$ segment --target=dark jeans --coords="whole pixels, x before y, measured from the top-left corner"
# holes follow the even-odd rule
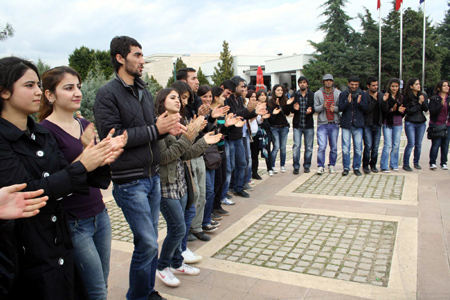
[[[436,164],[437,154],[438,156],[439,149],[441,149],[441,161],[440,165],[448,164],[447,163],[448,154],[450,137],[450,126],[447,126],[447,136],[439,139],[433,139],[430,151],[430,165],[432,164]]]
[[[220,167],[215,170],[214,189],[214,194],[213,209],[218,209],[222,208],[221,204],[223,187],[226,180],[227,164],[227,159],[226,152],[225,150],[221,153],[222,159],[222,161]]]
[[[419,163],[421,153],[421,149],[423,137],[425,132],[426,126],[425,122],[419,123],[413,123],[406,121],[405,124],[405,131],[407,138],[408,142],[404,152],[403,163],[404,166],[410,166],[410,158],[413,147],[414,149],[414,157],[413,161],[414,165]]]
[[[212,170],[206,169],[206,203],[205,205],[202,226],[205,226],[210,225],[211,221],[211,216],[213,205],[215,193],[214,193],[215,170]]]
[[[311,168],[311,163],[313,150],[314,132],[314,128],[293,128],[294,137],[293,154],[293,165],[294,169],[300,169],[300,152],[302,141],[302,136],[304,136],[304,162],[303,167],[307,169]]]
[[[363,167],[368,167],[369,165],[372,167],[376,167],[378,154],[378,150],[380,142],[381,134],[381,126],[375,125],[368,127],[364,127],[363,136],[364,147],[363,156]]]
[[[222,198],[224,198],[226,193],[227,193],[232,173],[234,176],[234,182],[233,191],[236,192],[243,190],[244,179],[246,166],[246,162],[245,151],[243,143],[243,138],[235,140],[230,140],[226,142],[228,149],[229,153],[228,157],[229,159],[227,165],[227,176],[226,181],[228,184],[224,185],[224,188],[222,192]]]

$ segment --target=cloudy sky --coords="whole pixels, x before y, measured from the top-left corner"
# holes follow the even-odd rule
[[[308,0],[248,0],[244,1],[196,0],[185,1],[179,0],[98,0],[94,1],[82,0],[3,0],[0,9],[0,29],[8,22],[15,28],[15,36],[0,42],[0,57],[15,55],[34,60],[41,59],[52,66],[68,64],[68,57],[74,49],[84,45],[92,49],[108,50],[111,38],[117,35],[128,35],[137,39],[142,45],[145,54],[162,53],[219,53],[222,48],[222,40],[228,40],[232,54],[266,55],[302,53],[312,51],[306,40],[321,41],[324,35],[316,28],[325,19],[319,16],[323,10],[319,7],[325,0],[312,1]],[[354,17],[363,12],[363,6],[367,7],[377,20],[376,0],[349,0],[345,9],[349,16]],[[426,13],[435,22],[441,22],[448,8],[443,0],[427,1]],[[383,17],[392,8],[391,0],[381,0]],[[418,10],[419,0],[404,0],[404,6]],[[359,30],[359,21],[357,19],[350,22],[355,29]]]

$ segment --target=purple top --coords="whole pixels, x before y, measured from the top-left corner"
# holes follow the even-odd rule
[[[448,119],[447,121],[448,111],[448,106],[446,105],[444,105],[442,109],[441,109],[436,122],[433,122],[430,117],[430,122],[428,123],[438,125],[446,124],[446,126],[450,126],[450,122]],[[447,97],[445,97],[445,103],[447,103]]]
[[[68,218],[71,220],[82,219],[92,217],[103,211],[105,207],[100,189],[91,187],[90,186],[89,195],[85,195],[74,193],[70,196],[63,197],[62,205],[63,209],[68,213]],[[75,160],[83,151],[83,147],[80,139],[75,138],[57,125],[44,119],[40,124],[46,128],[55,138],[61,151],[66,159],[69,163]],[[86,119],[80,119],[74,118],[79,121],[82,126],[83,130],[90,124]]]

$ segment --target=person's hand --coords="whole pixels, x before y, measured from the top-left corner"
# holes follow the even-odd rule
[[[311,114],[312,112],[312,107],[308,107],[306,111],[306,114]]]
[[[352,97],[351,93],[349,93],[348,98],[348,102],[351,103],[352,101]]]
[[[108,137],[104,139],[96,145],[94,145],[94,141],[91,141],[88,145],[83,151],[79,157],[80,162],[81,162],[88,172],[90,172],[94,170],[98,167],[107,163],[109,158],[114,155],[114,147],[110,144],[111,137]]]
[[[200,132],[204,127],[204,125],[203,125],[205,121],[208,122],[204,119],[206,118],[202,115],[198,116],[198,118],[195,114],[193,118],[191,121],[191,123],[193,123],[197,132]]]
[[[178,136],[180,134],[184,133],[187,129],[184,125],[178,122],[169,130],[169,132],[168,133],[174,136]]]
[[[359,95],[357,101],[358,105],[361,101],[361,95]]]
[[[258,101],[256,100],[250,100],[247,105],[247,110],[250,112],[256,108],[258,104]]]
[[[229,106],[222,106],[218,105],[212,110],[211,114],[212,118],[218,118],[226,115],[226,114],[229,110],[230,109]]]
[[[424,101],[425,100],[424,95],[420,95],[419,98],[419,102],[421,105]]]
[[[401,105],[398,110],[399,110],[400,113],[404,113],[406,109],[406,107],[405,107],[402,105]]]
[[[205,133],[204,139],[206,143],[212,145],[210,144],[215,144],[219,142],[222,137],[222,135],[223,134],[219,133],[215,135],[213,131],[206,134]]]
[[[324,102],[323,106],[326,110],[327,106],[327,104],[328,103]]]
[[[243,127],[246,122],[242,117],[236,117],[237,120],[235,126],[238,127]]]
[[[335,105],[333,104],[331,104],[330,109],[331,112],[334,112],[335,109]]]
[[[270,113],[267,113],[263,115],[262,116],[263,119],[267,119],[270,118]]]
[[[234,114],[232,113],[230,113],[226,116],[225,121],[225,127],[229,127],[235,125],[237,121],[237,119],[236,119]]]
[[[47,196],[35,198],[43,194],[44,190],[42,189],[36,191],[22,192],[18,192],[26,187],[26,183],[25,183],[2,187],[0,190],[0,219],[6,220],[22,218],[26,218],[34,216],[39,213],[39,209],[46,205],[46,201],[49,200]]]
[[[84,130],[82,135],[81,136],[81,141],[84,149],[92,140],[93,140],[97,137],[97,133],[96,135],[94,124],[90,123]]]
[[[276,108],[273,110],[273,114],[276,115],[280,113],[281,112],[281,108]]]
[[[199,116],[203,116],[207,115],[210,111],[210,105],[208,104],[203,104],[199,107],[198,112],[198,114]]]
[[[389,93],[385,93],[383,97],[383,101],[387,101],[389,97]]]
[[[293,103],[295,99],[295,97],[292,97],[287,100],[287,105],[289,105]]]
[[[126,130],[125,130],[122,135],[119,135],[115,137],[112,137],[110,142],[116,150],[124,148],[127,143],[128,138],[128,134]]]
[[[168,133],[179,121],[181,117],[179,113],[169,116],[167,111],[166,111],[157,118],[156,126],[160,135],[162,135]]]
[[[397,110],[397,106],[398,106],[396,102],[392,108],[392,112],[396,111]]]
[[[183,134],[186,138],[192,141],[195,139],[198,134],[198,132],[196,128],[196,125],[193,121],[186,126],[186,130]]]
[[[300,107],[299,103],[295,103],[293,106],[294,109],[298,111],[300,108]]]

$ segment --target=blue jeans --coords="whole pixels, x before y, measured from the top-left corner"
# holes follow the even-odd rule
[[[206,169],[206,202],[204,210],[204,214],[203,219],[202,226],[205,226],[210,225],[211,220],[211,216],[215,195],[214,189],[215,183],[215,171],[217,170],[210,170]]]
[[[321,125],[318,125],[317,134],[317,138],[319,147],[318,152],[317,159],[318,167],[325,167],[325,156],[327,145],[327,139],[330,145],[329,162],[328,166],[335,166],[337,158],[337,146],[339,134],[339,124],[325,124]]]
[[[78,266],[89,297],[89,299],[107,299],[107,291],[111,245],[111,226],[109,217],[106,208],[96,216],[83,219],[71,220],[69,222],[72,240],[74,247],[74,252],[75,262]]]
[[[413,163],[414,165],[419,164],[420,159],[422,142],[426,127],[426,122],[418,123],[412,123],[405,120],[405,131],[407,138],[408,142],[404,152],[403,163],[404,166],[410,166],[410,158],[413,147],[414,149],[414,154]]]
[[[293,154],[293,165],[294,169],[300,169],[300,151],[302,140],[302,134],[304,137],[304,149],[305,147],[304,156],[304,162],[303,167],[308,169],[311,167],[311,163],[313,150],[314,132],[314,128],[305,128],[307,129],[299,128],[293,128],[294,137]]]
[[[247,136],[245,137],[243,137],[243,143],[245,150],[245,154],[247,167],[245,173],[244,181],[244,185],[250,181],[252,176],[252,159],[250,147],[250,138],[247,132]]]
[[[185,209],[184,220],[185,218],[185,225],[186,231],[181,243],[181,247],[182,251],[186,251],[187,247],[187,238],[189,234],[192,221],[195,216],[196,212],[195,207],[194,205],[189,206],[191,207]]]
[[[222,189],[220,198],[221,200],[225,198],[229,188],[231,177],[231,163],[230,150],[229,143],[226,139],[225,141],[225,156],[227,157],[226,166],[226,175],[223,181]]]
[[[384,144],[381,157],[380,168],[383,170],[388,170],[389,167],[393,169],[398,169],[399,157],[399,153],[400,139],[402,131],[402,125],[398,126],[394,126],[391,128],[386,125],[383,125]],[[390,162],[388,161],[390,156]]]
[[[362,142],[363,128],[358,128],[354,126],[351,126],[351,129],[342,128],[342,138],[343,166],[344,170],[350,170],[350,152],[351,138],[353,141],[353,170],[359,170],[361,165],[362,151],[363,145],[362,147]]]
[[[272,167],[275,167],[275,163],[278,152],[280,149],[280,166],[284,167],[285,166],[286,156],[286,149],[287,139],[289,131],[289,127],[278,128],[272,127],[271,126],[271,130],[274,138],[273,143],[273,148],[271,154],[272,163]]]
[[[234,184],[233,191],[236,192],[243,190],[243,185],[245,173],[246,165],[245,151],[243,143],[243,139],[238,139],[236,140],[231,140],[227,141],[228,149],[229,153],[227,163],[227,178],[226,180],[228,184],[224,186],[222,199],[224,198],[228,190],[230,179],[231,181],[231,174],[234,173]]]
[[[441,151],[441,160],[440,164],[441,166],[448,163],[447,162],[449,145],[450,135],[450,126],[447,126],[447,136],[443,138],[435,139],[431,140],[432,143],[429,156],[430,156],[430,165],[432,164],[436,164],[437,155],[440,147]]]
[[[363,167],[368,167],[369,165],[372,167],[376,167],[378,155],[378,151],[381,135],[381,126],[376,125],[368,127],[364,127],[363,136],[364,143],[363,160]]]
[[[158,223],[159,217],[161,196],[159,174],[152,177],[140,179],[124,184],[114,184],[113,189],[113,195],[118,205],[122,210],[125,217],[133,233],[135,246],[131,261],[129,277],[129,289],[126,296],[128,300],[133,299],[146,300],[149,294],[154,290],[156,269],[157,265],[158,246],[157,242],[158,232]]]
[[[182,239],[185,235],[186,231],[184,216],[187,199],[187,192],[186,194],[180,198],[182,199],[161,198],[161,212],[167,224],[167,234],[162,246],[157,266],[158,270],[162,270],[167,267],[180,268],[183,262],[181,246]]]

